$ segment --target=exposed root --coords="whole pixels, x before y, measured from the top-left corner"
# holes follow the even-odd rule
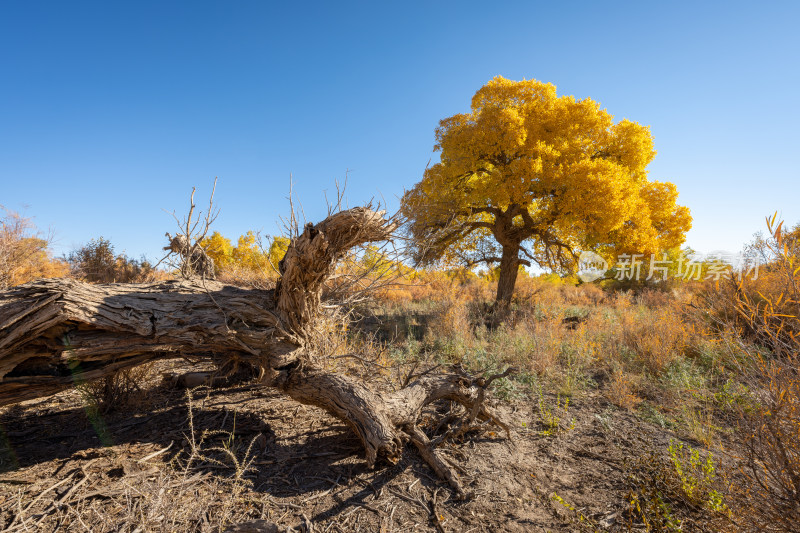
[[[466,410],[466,415],[461,423],[455,424],[444,433],[432,440],[416,425],[416,420],[403,428],[419,451],[423,459],[427,462],[440,478],[447,481],[456,493],[458,499],[470,498],[470,494],[466,492],[456,472],[436,451],[436,447],[448,440],[458,438],[471,431],[484,429],[491,423],[505,430],[507,438],[510,438],[510,428],[485,406],[485,391],[494,380],[508,375],[515,369],[509,368],[505,372],[487,377],[472,377],[463,372],[445,376],[435,376],[431,378],[447,379],[451,385],[457,385],[456,390],[439,389],[440,395],[463,405]],[[426,399],[423,406],[439,399],[436,394]],[[455,418],[452,413],[447,416],[449,423]],[[476,420],[482,420],[482,424],[475,424]]]
[[[381,396],[365,386],[362,382],[344,375],[326,372],[309,365],[288,369],[275,384],[282,391],[298,402],[319,407],[347,423],[360,439],[364,447],[368,466],[372,469],[379,457],[393,464],[400,459],[404,442],[403,436],[387,415],[381,400]]]
[[[427,462],[440,478],[447,481],[456,493],[458,499],[465,499],[471,496],[465,492],[463,485],[454,469],[443,460],[432,445],[430,441],[422,430],[416,426],[410,426],[406,428],[411,440],[411,441],[417,448],[423,459]]]
[[[381,394],[370,389],[361,381],[346,375],[331,373],[308,364],[284,369],[272,384],[298,402],[319,407],[347,423],[362,442],[368,466],[373,467],[379,459],[395,465],[401,457],[404,445],[409,439],[413,442],[426,462],[430,465],[439,477],[448,482],[461,499],[467,496],[457,474],[436,451],[436,447],[448,440],[459,438],[472,431],[481,431],[492,425],[499,427],[510,437],[509,427],[485,405],[486,390],[495,379],[509,375],[513,369],[486,378],[471,376],[461,370],[457,373],[422,376],[407,387],[391,394]],[[432,440],[417,425],[424,407],[440,400],[449,400],[463,406],[465,410],[462,416],[448,415],[448,422],[454,423],[447,431]]]

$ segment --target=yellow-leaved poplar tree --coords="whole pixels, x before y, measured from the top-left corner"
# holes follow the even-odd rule
[[[268,252],[261,248],[259,234],[251,230],[239,237],[235,246],[232,244],[231,240],[216,231],[211,235],[203,239],[200,244],[214,263],[217,275],[234,272],[273,276],[278,272],[278,264],[285,254],[290,241],[287,237],[277,236],[271,239]]]
[[[279,263],[284,257],[290,243],[290,239],[282,236],[275,236],[272,240],[269,249],[269,261],[275,272],[279,272]]]
[[[232,252],[233,262],[240,267],[251,272],[257,272],[266,273],[271,269],[268,265],[268,258],[259,245],[259,239],[255,232],[251,230],[239,237],[237,245]]]
[[[227,270],[231,265],[233,261],[233,247],[231,241],[215,230],[211,236],[205,238],[200,241],[200,246],[205,250],[207,254],[212,260],[214,264],[215,271],[217,275]]]
[[[676,204],[678,191],[673,183],[649,181],[647,167],[656,154],[649,128],[628,120],[614,121],[614,117],[593,100],[556,95],[556,86],[534,80],[512,81],[498,76],[479,89],[472,100],[471,112],[443,119],[437,129],[435,150],[441,152],[440,162],[426,169],[422,180],[403,196],[402,207],[412,239],[415,258],[423,264],[456,260],[470,266],[483,262],[499,266],[496,306],[507,306],[511,299],[520,265],[536,265],[554,269],[573,267],[579,251],[592,250],[609,259],[620,253],[649,253],[680,246],[692,224],[689,209]]]

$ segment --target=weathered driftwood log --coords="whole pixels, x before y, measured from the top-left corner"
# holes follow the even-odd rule
[[[106,376],[153,359],[180,356],[210,358],[226,363],[245,361],[265,369],[265,381],[299,402],[320,407],[348,423],[365,446],[367,462],[371,465],[381,456],[393,462],[399,459],[405,441],[414,441],[430,464],[461,493],[462,489],[453,473],[442,473],[445,464],[415,426],[424,405],[445,398],[462,403],[470,414],[462,430],[478,419],[496,421],[483,405],[485,381],[458,374],[424,376],[393,394],[378,394],[354,378],[329,372],[315,366],[305,349],[320,311],[320,296],[325,279],[331,274],[339,257],[355,245],[386,239],[395,227],[380,212],[358,208],[334,214],[315,226],[309,223],[301,235],[292,241],[280,266],[281,278],[274,290],[248,290],[209,280],[181,280],[144,284],[91,285],[68,279],[45,279],[16,287],[0,294],[0,406],[48,395],[92,379]]]

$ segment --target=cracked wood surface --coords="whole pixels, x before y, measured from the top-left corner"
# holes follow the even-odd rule
[[[343,254],[359,244],[387,239],[396,226],[384,218],[384,213],[363,206],[333,214],[318,224],[307,224],[301,234],[292,240],[280,267],[282,276],[274,290],[248,290],[204,279],[176,280],[156,283],[92,285],[69,279],[44,279],[16,287],[0,294],[0,406],[54,393],[86,380],[101,377],[154,358],[183,356],[202,357],[235,362],[243,359],[267,370],[281,370],[304,363],[304,347],[318,315],[323,284]]]

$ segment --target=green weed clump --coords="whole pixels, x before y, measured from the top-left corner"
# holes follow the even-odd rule
[[[718,531],[722,525],[730,525],[729,519],[731,514],[720,489],[722,485],[717,474],[717,466],[711,453],[703,454],[698,450],[682,443],[671,440],[668,449],[668,460],[655,449],[627,461],[628,502],[627,525],[629,531],[645,529],[654,532],[701,531]]]
[[[669,446],[669,454],[676,473],[681,483],[680,487],[684,497],[692,504],[701,507],[706,507],[712,511],[723,512],[727,510],[727,506],[723,502],[722,494],[713,487],[716,480],[716,469],[712,453],[707,453],[704,460],[701,456],[699,450],[672,440]]]
[[[539,429],[538,434],[542,436],[551,436],[561,432],[568,432],[574,429],[576,424],[576,417],[569,418],[570,398],[566,397],[562,399],[561,395],[556,396],[555,402],[548,401],[543,392],[540,384],[535,387],[535,392],[537,399],[537,418],[534,422]]]

